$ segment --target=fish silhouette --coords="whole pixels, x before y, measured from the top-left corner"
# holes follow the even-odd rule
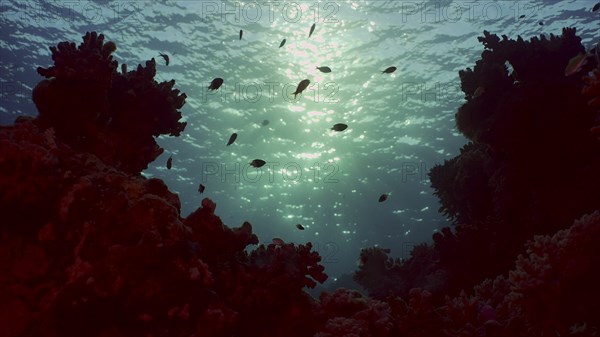
[[[294,95],[294,99],[295,99],[297,95],[302,93],[308,86],[310,84],[310,80],[306,79],[304,80],[302,80],[298,85],[295,92],[293,93]]]
[[[316,27],[316,23],[314,23],[311,27],[308,38],[310,38]]]
[[[221,78],[216,78],[212,80],[208,88],[208,90],[214,90],[212,91],[219,89],[222,84],[223,84],[224,80]]]
[[[230,137],[226,145],[227,146],[229,146],[234,143],[234,142],[237,138],[237,133],[233,133]]]

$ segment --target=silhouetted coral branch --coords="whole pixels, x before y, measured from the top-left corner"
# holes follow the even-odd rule
[[[50,47],[55,65],[46,69],[39,67],[38,72],[49,79],[41,81],[33,91],[33,99],[39,111],[38,124],[45,128],[53,127],[56,131],[57,137],[78,150],[93,153],[107,163],[129,173],[139,173],[163,151],[152,138],[164,134],[178,136],[187,124],[179,122],[182,116],[179,111],[185,102],[186,95],[173,88],[176,81],[157,83],[154,79],[156,72],[154,59],[147,61],[145,67],[139,65],[136,70],[122,74],[117,72],[118,63],[112,59],[111,53],[117,49],[114,42],[104,43],[104,35],[93,32],[85,35],[81,44],[76,49],[74,43],[62,42],[56,47]]]

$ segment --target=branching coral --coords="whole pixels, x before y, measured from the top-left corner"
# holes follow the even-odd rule
[[[456,116],[458,129],[466,136],[475,141],[488,143],[494,148],[511,154],[535,151],[539,154],[545,154],[553,150],[572,147],[581,141],[581,137],[570,138],[591,122],[592,112],[581,95],[582,76],[564,76],[564,70],[571,58],[584,51],[579,38],[575,34],[575,29],[565,28],[561,37],[551,35],[549,40],[543,35],[526,42],[519,37],[516,41],[485,32],[483,37],[478,38],[486,48],[473,70],[469,69],[460,72],[462,88],[468,100],[459,110]],[[595,67],[595,62],[591,57],[589,62],[580,70],[584,73]],[[484,91],[481,95],[474,95],[477,87]],[[555,137],[558,133],[563,134],[559,141]],[[509,74],[507,64],[514,70]],[[563,136],[568,131],[568,137]]]
[[[358,268],[355,272],[353,277],[356,282],[368,290],[370,296],[377,298],[382,298],[394,294],[402,294],[406,292],[406,286],[402,280],[400,273],[402,264],[400,260],[395,260],[387,256],[391,250],[375,247],[373,248],[367,248],[362,250],[359,259]]]
[[[522,250],[524,242],[535,234],[548,234],[564,227],[580,215],[597,209],[598,191],[600,187],[600,162],[597,142],[588,135],[594,124],[595,107],[588,105],[590,98],[582,94],[596,95],[595,76],[581,76],[598,65],[594,57],[589,56],[579,72],[566,77],[564,71],[570,59],[585,50],[573,29],[564,29],[561,37],[555,36],[512,40],[485,32],[479,40],[485,45],[481,60],[477,61],[474,69],[460,72],[462,87],[468,101],[457,112],[457,126],[472,142],[464,146],[458,156],[432,168],[429,174],[432,186],[441,203],[441,211],[455,223],[456,241],[450,247],[442,248],[439,243],[447,244],[446,240],[436,240],[436,247],[441,257],[440,264],[455,285],[472,284],[502,272]],[[457,290],[453,285],[447,288]]]
[[[271,331],[288,336],[308,336],[314,333],[316,325],[304,323],[311,318],[314,302],[302,289],[327,279],[319,256],[310,245],[262,246],[250,254],[245,251],[247,246],[259,242],[249,222],[231,230],[214,213],[217,205],[209,199],[203,199],[201,208],[183,220],[180,216],[180,201],[162,181],[124,173],[109,166],[92,154],[76,151],[56,138],[50,129],[43,131],[30,119],[22,119],[17,125],[0,129],[0,195],[3,201],[0,208],[4,215],[0,233],[0,285],[0,307],[6,320],[0,331],[3,336],[37,335],[44,336],[165,335],[228,336],[235,333],[244,336],[264,335]],[[29,209],[39,209],[40,213],[29,215]],[[279,323],[273,325],[272,318],[279,318]]]
[[[596,68],[592,70],[590,74],[583,77],[585,85],[582,91],[583,94],[589,97],[588,105],[594,108],[597,108],[597,117],[596,122],[600,124],[600,42],[594,49],[595,58],[598,63]],[[596,125],[590,129],[591,133],[596,136],[600,142],[600,125]]]
[[[184,105],[186,95],[173,88],[175,81],[157,83],[153,78],[156,72],[154,59],[147,62],[145,67],[139,65],[137,69],[123,74],[117,72],[118,62],[112,59],[111,53],[117,49],[113,41],[104,43],[104,35],[93,32],[85,35],[81,44],[76,48],[74,43],[62,42],[56,47],[50,47],[55,65],[46,69],[39,67],[37,72],[48,79],[40,82],[33,91],[33,99],[39,111],[38,124],[45,128],[54,127],[59,139],[81,151],[93,153],[107,163],[129,173],[139,173],[163,151],[152,138],[165,133],[177,137],[187,124],[179,122],[181,114],[178,110]]]
[[[537,236],[527,244],[527,254],[519,256],[515,269],[509,273],[512,285],[510,297],[513,305],[521,309],[524,324],[529,333],[537,335],[558,332],[565,336],[573,325],[586,322],[597,328],[600,327],[600,311],[597,304],[600,300],[600,293],[596,287],[600,282],[600,275],[597,271],[597,263],[600,259],[600,210],[582,217],[569,228],[562,230],[551,236]]]
[[[315,325],[303,323],[311,316],[314,301],[302,289],[327,279],[318,253],[311,251],[311,244],[262,247],[250,254],[244,249],[259,242],[249,222],[230,230],[215,213],[216,205],[209,199],[202,200],[202,207],[186,218],[181,218],[179,198],[160,180],[143,178],[139,173],[160,151],[153,137],[162,134],[178,135],[185,125],[178,122],[185,96],[173,89],[174,81],[157,84],[153,79],[156,70],[153,59],[130,73],[117,74],[111,56],[115,44],[104,44],[102,35],[85,35],[83,45],[64,43],[52,49],[56,66],[38,71],[51,79],[42,81],[33,94],[40,113],[38,119],[20,118],[15,125],[0,128],[0,211],[3,217],[0,228],[0,336],[196,336],[209,337],[274,335],[311,336],[316,330]],[[269,317],[280,318],[275,327]]]
[[[321,302],[321,320],[325,321],[320,331],[314,337],[335,337],[339,336],[374,337],[378,337],[395,336],[394,331],[395,325],[390,305],[384,302],[363,297],[359,292],[341,288],[332,293],[322,293],[320,298]]]

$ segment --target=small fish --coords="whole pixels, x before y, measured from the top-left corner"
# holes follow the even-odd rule
[[[338,132],[343,131],[346,129],[347,129],[348,125],[340,123],[334,125],[332,125],[334,126],[330,129]]]
[[[302,93],[308,86],[310,84],[310,80],[306,79],[304,80],[302,80],[298,85],[296,91],[292,94],[294,94],[294,99],[295,99],[297,95]]]
[[[202,194],[204,192],[205,188],[206,187],[202,184],[200,184],[198,189],[198,193],[199,192]]]
[[[159,55],[165,60],[166,66],[168,66],[170,61],[169,56],[166,54],[160,53],[159,51]]]
[[[308,38],[310,38],[316,27],[316,23],[314,23],[311,27]]]
[[[243,35],[243,30],[240,30],[239,33],[239,40],[241,40]]]
[[[397,69],[396,67],[392,66],[390,67],[389,67],[383,71],[382,70],[382,74],[385,73],[391,74],[392,73],[396,71]]]
[[[316,69],[317,69],[324,73],[329,73],[331,72],[331,68],[324,66],[322,67],[316,67]]]
[[[593,12],[594,12],[600,9],[600,2],[598,3],[597,4],[593,6],[592,11]]]
[[[383,194],[379,197],[378,201],[381,202],[383,202],[387,200],[389,196],[389,194]]]
[[[300,230],[304,230],[305,228],[300,224],[296,224],[296,228]]]
[[[286,39],[283,39],[280,44],[279,47],[280,48],[284,46],[286,42]]]
[[[589,56],[585,53],[580,53],[580,54],[570,59],[570,60],[565,69],[565,76],[569,76],[578,72],[582,66],[586,64],[587,62],[587,56]]]
[[[221,78],[214,78],[208,87],[208,90],[214,90],[212,91],[219,89],[222,84],[223,84],[224,80]]]
[[[543,21],[539,21],[538,25],[539,24],[541,26],[545,25],[544,24],[544,22]]]
[[[265,120],[267,119],[263,120],[262,125],[262,126],[266,126],[270,123],[269,120]]]
[[[477,87],[477,88],[472,96],[472,98],[476,98],[480,96],[485,93],[485,88],[482,86]]]
[[[233,133],[230,137],[226,145],[227,146],[231,146],[229,145],[233,144],[237,137],[237,133]]]
[[[263,160],[259,159],[255,159],[249,164],[252,166],[256,168],[259,168],[265,165],[267,163]]]
[[[273,244],[280,246],[285,244],[285,242],[280,238],[273,238],[272,240]]]
[[[525,15],[521,15],[520,17],[519,15],[519,19],[521,19],[525,18]]]
[[[169,168],[169,171],[172,167],[172,156],[170,156],[167,161],[166,166],[168,170]]]

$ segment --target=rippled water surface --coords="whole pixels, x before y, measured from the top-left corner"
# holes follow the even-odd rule
[[[560,34],[563,27],[576,27],[586,47],[598,42],[600,12],[590,12],[596,1],[316,1],[312,2],[130,1],[0,1],[0,84],[0,125],[10,124],[18,114],[35,115],[35,107],[30,100],[31,90],[41,78],[34,69],[52,64],[48,47],[66,39],[79,44],[86,31],[96,30],[117,43],[115,59],[132,67],[153,57],[157,59],[157,81],[176,79],[176,86],[189,96],[182,111],[188,126],[180,138],[160,138],[165,151],[144,174],[162,179],[180,196],[185,216],[198,207],[202,198],[209,197],[217,203],[217,214],[232,228],[249,221],[263,243],[275,237],[298,243],[312,242],[321,253],[328,273],[334,277],[353,270],[361,247],[377,245],[391,249],[394,257],[406,257],[412,245],[430,240],[432,232],[448,224],[437,212],[439,206],[430,188],[427,173],[432,166],[455,156],[466,141],[454,128],[454,113],[464,100],[457,71],[474,65],[483,48],[477,41],[484,29],[499,35],[528,38],[541,34]],[[207,91],[208,83],[217,76],[226,80],[218,92]],[[292,93],[304,78],[312,84],[294,100]],[[259,170],[248,165],[254,159],[263,159],[268,163]],[[335,123],[346,123],[349,128],[341,133],[330,130]],[[234,145],[224,146],[233,132],[239,135]],[[166,170],[165,161],[173,155],[173,169]],[[329,66],[333,72],[321,73],[316,66]],[[393,74],[381,74],[389,66],[398,67]],[[158,52],[171,56],[167,67]],[[197,191],[200,182],[207,186],[203,195]],[[383,193],[391,194],[385,202],[377,202]],[[312,24],[316,28],[309,39]],[[305,230],[295,228],[301,223]]]

